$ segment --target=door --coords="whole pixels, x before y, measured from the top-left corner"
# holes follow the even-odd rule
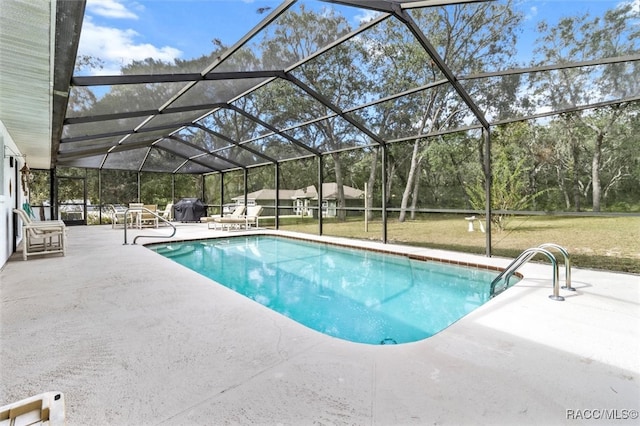
[[[58,177],[57,179],[57,205],[59,218],[63,220],[66,225],[87,225],[86,181],[86,177]]]

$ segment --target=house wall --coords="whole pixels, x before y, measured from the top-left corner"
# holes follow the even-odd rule
[[[263,206],[263,210],[260,216],[275,216],[275,209],[273,206],[276,200],[272,199],[259,199],[247,198],[247,206],[249,207],[257,205]],[[294,215],[295,213],[293,206],[294,204],[294,200],[280,199],[278,203],[280,208],[279,209],[279,216]],[[244,205],[244,199],[240,197],[235,197],[231,199],[236,202],[236,205]]]
[[[0,165],[0,267],[4,266],[6,262],[13,253],[14,240],[19,244],[21,236],[14,235],[14,216],[13,209],[17,206],[21,206],[25,199],[21,187],[19,171],[24,164],[24,158],[16,156],[16,154],[21,154],[3,123],[0,120],[0,146],[2,153]]]
[[[284,200],[280,199],[279,202],[279,215],[282,216],[295,215],[293,207],[292,209],[293,200]],[[275,208],[273,207],[275,200],[259,200],[255,203],[264,207],[261,216],[275,216]]]
[[[279,200],[278,205],[279,208],[278,213],[282,216],[292,216],[296,213],[293,208],[293,200]],[[264,209],[262,212],[262,216],[276,216],[276,209],[273,207],[264,207]],[[273,205],[275,202],[275,200],[270,200],[269,205]],[[257,203],[261,205],[263,204]]]
[[[349,199],[351,200],[346,200],[346,207],[353,208],[360,208],[364,209],[364,200],[362,199]],[[347,211],[347,216],[354,215],[356,216],[363,215],[364,211],[352,211],[351,210]]]
[[[326,200],[326,206],[323,206],[323,217],[337,217],[337,200]],[[363,208],[364,204],[363,200],[359,199],[348,199],[344,201],[347,208],[353,208],[358,207]],[[362,215],[364,212],[358,211],[347,210],[346,215],[349,216],[355,215],[354,216]]]

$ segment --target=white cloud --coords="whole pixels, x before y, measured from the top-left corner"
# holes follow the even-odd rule
[[[116,0],[88,0],[86,6],[89,13],[109,18],[128,19],[138,19],[137,15]]]
[[[88,15],[83,25],[82,34],[79,47],[79,54],[99,58],[104,62],[102,70],[90,70],[90,74],[111,75],[119,75],[121,67],[135,60],[143,60],[147,58],[152,58],[166,62],[172,62],[183,54],[180,50],[169,46],[157,47],[149,43],[136,43],[134,39],[140,35],[132,29],[121,29],[96,25]]]
[[[381,13],[376,11],[370,10],[364,10],[363,13],[359,14],[354,17],[359,26],[366,23],[378,17]]]
[[[633,0],[629,2],[632,6],[632,10],[636,13],[640,12],[640,0]]]

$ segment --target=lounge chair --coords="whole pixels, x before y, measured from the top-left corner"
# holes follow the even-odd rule
[[[259,218],[263,210],[263,206],[256,205],[248,208],[245,218],[246,219],[245,230],[252,226],[257,228],[259,224]]]
[[[23,209],[12,209],[20,218],[22,222],[23,236],[23,260],[27,260],[29,256],[59,253],[66,256],[66,227],[63,221],[58,220],[42,221],[33,221]]]
[[[235,219],[241,219],[245,211],[245,205],[238,205],[230,215],[226,216],[214,215],[216,216],[209,216],[207,221],[209,229],[216,229],[218,224],[222,220],[228,221],[232,221]],[[213,228],[211,227],[213,223]]]
[[[220,224],[221,228],[224,229],[225,224],[230,231],[232,225],[233,226],[238,229],[244,225],[245,229],[249,229],[252,226],[258,227],[259,217],[263,209],[263,206],[256,205],[247,208],[246,216],[245,214],[240,217],[235,217],[227,216],[219,218],[214,218],[213,222],[209,222],[209,224],[213,223],[214,227],[213,229],[217,229],[217,225]],[[210,224],[208,229],[212,229]]]

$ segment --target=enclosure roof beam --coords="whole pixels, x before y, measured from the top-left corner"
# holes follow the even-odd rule
[[[210,154],[227,162],[237,167],[244,168],[248,166],[246,166],[235,162],[217,154],[219,152],[224,149],[214,150],[208,150],[183,139],[175,134],[165,138],[174,140],[179,143],[183,144],[199,151],[202,152],[202,155],[206,155]],[[159,147],[161,145],[157,145],[162,141],[157,141],[153,145]],[[198,157],[199,156],[184,157],[189,159]]]
[[[527,74],[533,73],[585,67],[589,67],[612,64],[632,62],[640,61],[640,54],[612,57],[593,60],[570,62],[547,65],[524,68],[515,68],[504,70],[472,74],[458,77],[461,81],[503,76]]]
[[[192,122],[173,123],[147,128],[143,127],[138,130],[132,129],[128,129],[98,134],[79,136],[61,139],[60,143],[65,143],[110,137],[116,136],[146,133],[160,130],[173,129],[177,130],[178,129],[192,124]],[[163,136],[158,136],[157,140]]]
[[[297,0],[284,0],[281,4],[265,17],[262,21],[246,34],[237,42],[231,48],[227,49],[199,74],[203,76],[210,74],[225,61],[239,50],[256,35],[274,21],[294,4]],[[158,109],[163,110],[168,108],[186,93],[193,89],[198,81],[190,81],[185,86],[162,105]]]
[[[204,148],[185,140],[178,136],[174,134],[162,139],[168,139],[173,140],[179,143],[194,149],[201,152],[203,154],[207,154],[213,152]],[[154,146],[158,146],[159,147],[162,140],[158,140],[153,143]],[[187,158],[191,158],[189,157],[184,157]]]
[[[371,102],[350,108],[342,111],[346,114],[359,111],[360,110],[409,95],[446,84],[448,84],[448,80],[444,79],[441,79],[422,86],[407,90],[398,94],[387,96]],[[320,116],[310,120],[297,124],[293,126],[281,129],[282,132],[292,131],[319,122],[338,116],[337,112],[332,112],[324,116]],[[261,135],[260,137],[238,142],[241,146],[245,143],[261,139],[265,137],[265,135]],[[223,135],[215,132],[216,135],[227,138]],[[222,107],[226,107],[228,104],[222,104]],[[229,142],[235,143],[230,138]],[[275,131],[270,134],[277,134]],[[193,125],[198,125],[195,121]],[[379,145],[377,141],[375,145]],[[212,132],[209,128],[208,131]]]
[[[381,104],[386,102],[391,101],[413,94],[421,92],[426,90],[444,85],[448,83],[448,80],[442,79],[427,84],[401,92],[397,94],[387,96],[365,104],[359,105],[343,111],[346,114],[358,111],[362,109]]]
[[[229,159],[220,155],[215,153],[215,152],[203,150],[201,148],[197,148],[203,151],[203,155],[210,155],[214,157],[218,158],[228,163],[240,168],[245,169],[246,167],[245,165]],[[195,146],[186,141],[185,141],[177,136],[173,135],[171,138],[179,141],[187,145],[196,147]],[[187,158],[189,157],[185,157],[183,158]]]
[[[218,132],[212,130],[203,125],[198,123],[194,123],[193,126],[198,128],[210,134],[228,142],[251,153],[264,159],[272,163],[277,163],[277,160],[274,159],[252,148],[243,145],[229,137],[226,136]]]
[[[479,130],[483,129],[482,125],[476,124],[477,125],[472,125],[445,130],[437,130],[432,132],[424,133],[417,134],[391,140],[388,140],[388,144],[391,144],[401,142],[414,141],[419,139],[423,139],[452,134],[474,130]]]
[[[490,125],[485,116],[469,94],[460,83],[457,78],[419,27],[409,14],[404,10],[394,6],[394,13],[397,18],[406,25],[429,55],[434,62],[469,108],[480,122],[484,128],[489,129]]]
[[[640,101],[640,95],[636,95],[634,96],[618,99],[579,106],[569,107],[562,109],[556,109],[552,111],[536,114],[529,115],[525,117],[519,117],[497,121],[491,124],[494,125],[499,125],[532,120],[559,115],[568,113],[581,111],[610,106],[622,105],[628,102],[636,102]]]
[[[183,160],[181,164],[175,169],[171,172],[174,173],[185,165],[189,163],[190,160],[191,159],[182,154],[165,147],[157,146],[156,148],[163,151],[167,152]],[[143,160],[141,162],[139,167],[137,171],[139,172],[143,172],[146,163],[152,150],[153,146],[149,146]],[[195,161],[193,162],[209,169],[213,168],[211,166]],[[102,162],[101,169],[108,157],[108,154]]]
[[[234,105],[228,105],[227,108],[237,112],[242,115],[251,120],[270,130],[275,134],[283,137],[292,143],[316,155],[321,155],[320,151],[308,146],[295,138],[289,135],[258,118],[254,116],[246,111]]]
[[[64,120],[64,124],[66,125],[113,120],[139,117],[144,116],[159,115],[185,112],[201,110],[210,110],[224,106],[226,103],[211,103],[209,104],[196,105],[188,106],[167,108],[163,110],[154,109],[130,111],[117,113],[104,114],[80,117],[69,117]]]
[[[212,169],[216,171],[221,170],[215,168],[210,165],[201,162],[197,160],[198,156],[194,157],[187,157],[175,151],[163,146],[155,146],[156,149],[162,150],[178,157],[185,159],[186,161],[181,164],[182,165],[175,170],[174,169],[174,173],[185,165],[189,162],[195,163],[208,169]],[[207,155],[206,153],[202,155]]]
[[[331,3],[366,9],[382,12],[392,13],[390,2],[382,0],[321,0],[327,3]]]
[[[78,87],[141,84],[206,81],[227,80],[247,79],[268,78],[281,76],[284,72],[280,70],[260,70],[258,71],[244,71],[210,72],[203,75],[200,73],[180,73],[158,74],[143,74],[99,76],[76,76],[71,79],[72,85]]]
[[[433,0],[411,1],[403,1],[401,0],[397,2],[400,3],[400,7],[403,9],[410,9],[430,7],[441,6],[449,6],[458,4],[473,3],[481,3],[488,2],[496,0]]]
[[[393,6],[404,9],[421,8],[439,6],[444,6],[467,3],[475,3],[491,1],[494,0],[426,0],[420,1],[386,0],[322,0],[323,2],[338,4],[383,12],[393,13]]]
[[[108,147],[81,149],[71,151],[61,152],[58,154],[61,159],[73,158],[91,156],[101,154],[107,154],[111,152],[119,152],[148,147],[156,140],[139,141],[138,142]]]
[[[373,27],[392,16],[390,13],[386,13],[372,19],[353,31],[337,39],[294,64],[284,70],[285,73],[289,73],[304,64],[311,61],[327,52],[364,32],[370,28]]]
[[[51,89],[52,97],[51,108],[52,120],[51,127],[50,166],[55,168],[59,146],[59,142],[63,132],[64,120],[69,101],[69,91],[78,49],[86,4],[86,0],[73,1],[75,2],[61,1],[51,2],[55,10],[55,39],[49,41],[54,47],[53,56],[52,85]]]
[[[359,130],[380,145],[384,145],[385,141],[360,123],[331,102],[325,97],[291,74],[287,74],[287,79],[300,88],[316,100],[334,112]]]

